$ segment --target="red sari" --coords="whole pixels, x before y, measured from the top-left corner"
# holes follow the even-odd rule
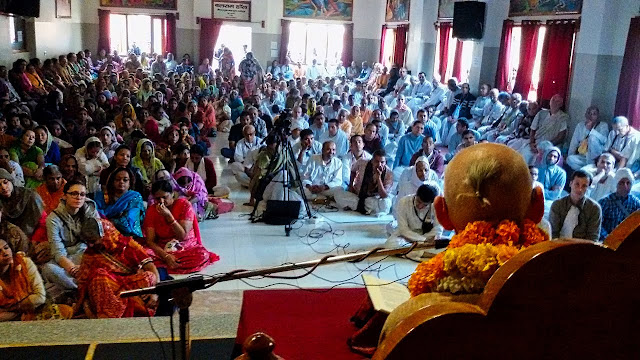
[[[197,218],[192,206],[188,200],[181,198],[175,200],[170,210],[175,220],[179,222],[184,221],[191,221],[193,224],[192,229],[186,234],[184,239],[178,242],[171,226],[167,222],[158,212],[155,206],[150,206],[147,211],[144,223],[144,229],[153,228],[156,236],[155,240],[158,245],[166,249],[167,244],[171,242],[175,245],[168,252],[174,256],[181,267],[172,269],[167,267],[166,263],[161,259],[150,249],[146,251],[153,259],[156,267],[167,268],[168,272],[174,274],[186,274],[200,271],[216,261],[219,260],[219,256],[212,252],[210,252],[202,245]]]
[[[148,307],[140,297],[120,298],[119,293],[123,291],[152,286],[158,281],[152,272],[142,270],[141,266],[151,261],[144,248],[131,238],[121,235],[110,221],[101,218],[104,234],[102,240],[104,249],[97,250],[91,247],[86,250],[83,256],[78,279],[79,286],[78,293],[78,305],[83,307],[87,316],[91,318],[116,318],[140,316],[154,316],[155,308]]]

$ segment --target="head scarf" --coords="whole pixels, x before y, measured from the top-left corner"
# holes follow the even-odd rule
[[[175,182],[173,183],[179,193],[190,197],[195,196],[202,202],[207,201],[208,197],[208,193],[204,181],[201,176],[185,167],[182,167],[176,171],[173,176]],[[182,177],[187,177],[191,179],[191,183],[184,187],[181,186],[177,181]]]
[[[13,185],[14,183],[14,179],[12,175],[5,169],[4,168],[0,168],[0,179],[4,179],[9,180]]]
[[[164,167],[161,161],[155,157],[155,147],[152,141],[148,139],[144,138],[139,140],[136,147],[136,154],[132,161],[132,165],[140,170],[143,182],[146,184],[150,183],[153,176],[156,172]],[[150,163],[152,167],[152,173],[148,174],[145,167],[142,159],[140,155],[142,147],[147,142],[151,147]]]
[[[615,184],[617,185],[621,180],[626,178],[627,179],[633,184],[634,180],[634,178],[633,174],[631,170],[627,168],[620,168],[622,169],[618,169],[615,175]]]

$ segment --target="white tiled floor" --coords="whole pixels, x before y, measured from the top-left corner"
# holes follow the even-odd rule
[[[341,254],[374,248],[386,242],[384,223],[346,223],[326,222],[316,225],[310,224],[294,225],[300,229],[292,231],[290,238],[285,236],[284,227],[249,223],[247,215],[252,209],[242,205],[249,197],[248,190],[240,188],[230,170],[226,168],[226,161],[220,154],[219,148],[226,146],[227,134],[219,133],[218,138],[211,138],[213,144],[210,157],[214,162],[218,176],[218,183],[229,186],[232,190],[231,198],[236,204],[233,212],[221,215],[218,219],[206,221],[200,224],[203,243],[210,250],[218,254],[221,259],[202,272],[206,274],[217,274],[239,269],[255,269],[289,263],[318,259],[328,254]],[[306,288],[326,288],[334,286],[362,286],[361,269],[366,269],[370,273],[386,280],[395,280],[401,278],[404,284],[416,266],[415,262],[394,257],[385,259],[375,258],[358,264],[342,263],[321,266],[313,274],[298,280],[266,279],[237,280],[216,284],[211,290],[241,290],[265,287],[272,289],[301,287]],[[305,236],[316,227],[328,229],[330,225],[335,235],[327,234],[319,240]],[[282,275],[302,274],[301,270]]]

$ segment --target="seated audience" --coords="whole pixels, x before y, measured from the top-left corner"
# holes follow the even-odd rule
[[[202,244],[197,216],[188,200],[183,198],[173,199],[173,187],[169,181],[162,180],[153,184],[151,191],[156,202],[148,208],[144,223],[144,232],[146,236],[147,253],[152,257],[157,267],[167,269],[168,273],[179,274],[185,274],[199,271],[220,259],[217,255],[207,250]]]
[[[599,200],[599,204],[602,210],[602,225],[600,230],[599,241],[603,242],[610,233],[623,221],[633,213],[640,209],[640,199],[634,195],[630,194],[634,179],[632,172],[626,168],[621,168],[615,173],[616,191]]]
[[[201,145],[194,145],[190,150],[186,161],[184,167],[198,174],[205,181],[205,185],[209,194],[218,197],[228,196],[231,190],[226,186],[217,184],[217,175],[212,160],[208,158],[204,157],[204,150]]]
[[[114,156],[116,151],[120,145],[117,140],[116,131],[112,127],[108,126],[103,126],[100,131],[99,136],[103,147],[103,151],[109,161]]]
[[[570,186],[571,191],[569,195],[554,201],[551,207],[549,218],[551,225],[553,239],[560,238],[574,238],[598,241],[600,237],[600,231],[602,220],[602,212],[599,204],[586,195],[587,190],[591,183],[592,178],[589,174],[581,170],[577,170],[571,175]]]
[[[15,186],[24,187],[25,185],[24,175],[21,166],[16,162],[10,159],[10,155],[8,150],[4,147],[0,147],[0,168],[4,169],[12,176]]]
[[[142,223],[144,219],[145,208],[141,194],[134,190],[136,179],[131,168],[123,167],[118,167],[110,173],[107,179],[106,186],[106,192],[99,191],[95,197],[95,201],[100,214],[112,222],[118,231],[125,236],[130,236],[138,238],[144,237],[142,230]]]
[[[391,189],[393,184],[393,174],[390,168],[386,164],[385,154],[383,150],[377,150],[372,156],[371,160],[361,159],[356,162],[353,171],[353,179],[350,184],[349,189],[336,197],[338,208],[346,210],[354,210],[367,215],[372,214],[378,216],[387,215],[391,209],[392,201]]]
[[[468,122],[464,119],[459,119],[456,124],[456,131],[451,135],[447,144],[448,152],[445,156],[445,159],[447,162],[451,160],[455,154],[458,147],[462,142],[463,133],[469,130],[469,126]]]
[[[21,165],[25,180],[25,187],[30,188],[34,188],[38,186],[42,183],[43,179],[42,175],[45,164],[44,155],[42,149],[35,145],[35,134],[33,130],[28,129],[21,135],[19,143],[18,141],[13,145],[9,151],[11,160]]]
[[[203,179],[196,173],[184,167],[180,167],[173,175],[174,182],[174,190],[179,197],[187,199],[191,204],[199,222],[201,222],[213,216],[213,204],[208,201],[208,193]]]
[[[590,174],[593,177],[592,184],[589,188],[587,195],[591,198],[597,201],[607,196],[616,190],[615,173],[615,158],[611,153],[605,152],[597,158],[597,161],[595,165],[588,165],[582,168],[582,169]]]
[[[520,152],[529,164],[534,164],[536,161],[536,154],[545,150],[541,148],[542,142],[550,142],[554,146],[561,146],[565,139],[567,132],[567,124],[570,119],[568,114],[561,110],[564,101],[561,95],[554,95],[550,101],[550,110],[544,109],[539,111],[533,120],[529,139],[529,143],[516,150]]]
[[[109,167],[109,162],[106,155],[104,154],[101,141],[96,137],[89,137],[85,142],[85,146],[76,151],[75,156],[78,161],[79,172],[86,177],[86,185],[89,196],[92,197],[94,193],[100,190],[100,175],[103,170]]]
[[[428,184],[439,189],[439,175],[429,167],[429,159],[425,156],[419,156],[416,161],[415,164],[405,169],[400,178],[397,185],[397,190],[396,201],[406,196],[414,194],[421,185]]]
[[[437,219],[433,203],[439,191],[435,186],[424,184],[418,188],[414,194],[408,195],[403,197],[398,200],[394,208],[394,215],[395,221],[387,226],[387,232],[389,235],[384,247],[394,248],[408,245],[413,242],[431,242],[441,237],[443,230]]]
[[[586,111],[585,116],[585,120],[577,125],[575,129],[570,143],[566,162],[568,166],[575,170],[579,169],[586,165],[593,163],[599,155],[603,153],[605,144],[609,133],[608,123],[599,121],[599,109],[595,106],[590,106]]]
[[[45,182],[35,189],[42,200],[44,205],[44,211],[49,214],[58,207],[60,200],[64,195],[64,187],[67,183],[57,165],[50,165],[44,168],[43,174]]]
[[[473,131],[468,129],[462,133],[462,142],[456,147],[455,151],[452,155],[452,158],[456,154],[465,149],[473,145],[477,144],[476,137]]]
[[[329,118],[332,119],[328,121],[328,129],[318,141],[323,144],[328,141],[330,141],[334,143],[336,147],[336,155],[340,157],[344,156],[348,152],[349,148],[349,138],[347,134],[339,128],[339,124],[337,120]]]
[[[322,144],[314,139],[314,133],[309,129],[305,129],[300,132],[300,141],[292,146],[293,155],[295,158],[300,171],[303,173],[307,165],[311,156],[323,153],[322,152]]]
[[[356,165],[359,160],[371,160],[372,155],[364,149],[363,137],[359,135],[353,135],[350,140],[350,149],[348,153],[341,158],[342,163],[343,167],[343,175],[342,175],[344,184],[346,184],[348,190],[350,189],[355,179],[355,172]]]
[[[34,129],[36,140],[36,146],[40,148],[44,154],[44,158],[45,164],[58,164],[60,161],[60,149],[58,144],[53,141],[53,137],[47,128],[43,126],[39,126]]]
[[[429,164],[429,168],[434,171],[440,179],[443,175],[445,166],[445,160],[438,149],[436,149],[435,140],[432,136],[426,135],[423,139],[421,149],[414,153],[410,161],[411,166],[415,165],[418,158],[423,156],[427,158]]]
[[[365,128],[364,135],[362,138],[365,151],[372,153],[383,148],[382,140],[378,134],[378,128],[376,124],[370,121]]]
[[[95,219],[99,217],[95,203],[87,197],[87,189],[81,181],[71,180],[64,187],[64,195],[58,207],[52,213],[47,216],[46,225],[52,260],[45,264],[42,269],[42,274],[46,281],[56,286],[60,291],[65,292],[77,289],[77,276],[82,257],[86,247],[80,236],[82,224],[91,218]]]
[[[546,201],[553,201],[559,198],[566,182],[566,171],[556,164],[560,161],[561,153],[557,147],[550,147],[543,156],[544,161],[542,165],[538,167],[539,171],[540,181],[543,185],[544,191],[544,197]],[[591,182],[591,178],[589,175],[589,183]]]
[[[234,156],[234,162],[230,166],[237,181],[243,186],[248,186],[250,179],[247,172],[251,167],[253,162],[253,153],[259,149],[261,145],[261,139],[256,136],[256,131],[254,125],[246,125],[243,129],[243,139],[239,141],[236,145]]]
[[[36,231],[41,225],[43,218],[46,214],[44,211],[44,205],[39,195],[32,189],[14,186],[13,182],[13,177],[5,169],[0,169],[0,209],[4,215],[5,221],[8,221],[22,229],[26,236],[34,241],[33,237]]]
[[[441,134],[442,144],[448,144],[451,136],[455,133],[455,129],[453,125],[460,119],[464,119],[468,121],[472,118],[470,110],[475,102],[476,98],[473,94],[470,93],[470,87],[468,83],[463,83],[461,86],[461,92],[455,96],[451,105],[447,112],[448,116],[442,120]]]
[[[327,141],[323,143],[322,154],[312,155],[302,176],[303,180],[302,182],[307,199],[315,199],[320,196],[326,198],[335,196],[335,194],[342,191],[342,162],[336,155],[336,145],[331,141]]]
[[[398,146],[393,166],[394,179],[398,179],[406,167],[410,165],[410,161],[413,154],[421,148],[424,137],[422,134],[424,129],[424,125],[421,121],[415,121],[412,126],[411,132],[401,137],[398,143]]]
[[[328,124],[325,120],[325,115],[321,113],[315,113],[311,119],[311,124],[309,128],[313,133],[315,139],[320,139],[328,130]]]
[[[136,154],[131,163],[133,167],[139,170],[142,178],[143,189],[142,198],[149,193],[151,186],[151,178],[159,169],[164,169],[164,165],[159,159],[155,157],[155,147],[152,141],[148,139],[142,139],[138,141],[136,148]]]
[[[609,133],[607,141],[603,150],[609,152],[616,158],[616,168],[622,168],[630,166],[640,157],[640,151],[637,150],[640,145],[640,132],[632,127],[631,127],[627,118],[622,116],[617,116],[612,121],[613,130]]]
[[[239,141],[243,139],[243,130],[246,125],[251,125],[251,116],[249,112],[243,112],[239,117],[239,122],[233,125],[229,131],[228,144],[228,148],[221,149],[221,154],[226,158],[230,159],[230,163],[234,161],[233,159],[234,157],[236,145]]]
[[[15,248],[4,239],[0,239],[0,322],[20,320],[24,321],[33,320],[64,319],[72,318],[73,310],[69,306],[46,303],[46,294],[44,284],[36,266],[30,258]]]
[[[158,301],[158,295],[154,294],[125,298],[119,296],[121,291],[153,286],[160,280],[160,275],[152,260],[142,246],[130,237],[120,234],[115,226],[107,220],[92,218],[83,223],[81,229],[81,237],[88,247],[83,255],[77,277],[78,291],[76,309],[82,312],[89,318],[116,318],[140,316],[145,317],[154,315]]]

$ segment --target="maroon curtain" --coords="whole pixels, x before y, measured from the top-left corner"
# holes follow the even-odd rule
[[[636,128],[640,127],[640,32],[640,17],[634,17],[631,21],[623,60],[618,89],[615,111],[616,115],[626,116],[629,120],[630,124]]]
[[[98,9],[99,27],[98,52],[99,53],[103,48],[107,54],[111,52],[110,35],[110,11],[106,10]]]
[[[214,48],[218,38],[222,24],[221,21],[212,19],[200,18],[201,33],[200,34],[200,49],[199,47],[200,62],[206,58],[211,59],[214,52]]]
[[[449,52],[449,41],[452,29],[452,23],[441,23],[439,31],[439,67],[438,71],[441,77],[441,83],[445,84],[448,79],[446,79],[447,67]]]
[[[455,77],[458,81],[459,82],[461,81],[462,71],[461,67],[463,47],[463,42],[459,40],[456,40],[456,47],[454,60],[452,72],[452,77]]]
[[[281,24],[282,30],[280,40],[279,63],[284,64],[287,58],[288,53],[288,49],[290,30],[290,25],[291,21],[289,20],[281,19]],[[349,66],[346,63],[345,66]]]
[[[499,90],[508,91],[508,86],[511,75],[511,66],[510,61],[511,45],[513,26],[514,22],[511,20],[504,20],[502,32],[502,37],[495,80],[495,87],[499,89]]]
[[[405,58],[407,42],[408,25],[401,25],[396,28],[395,37],[394,52],[394,56],[393,63],[401,67],[405,65]]]
[[[558,94],[566,98],[571,67],[571,59],[573,47],[573,41],[577,26],[575,20],[549,20],[546,26],[546,33],[542,52],[540,82],[538,89],[538,102],[544,102],[550,100],[553,95]]]
[[[513,91],[515,93],[520,93],[525,100],[529,93],[532,82],[532,75],[536,56],[538,40],[538,36],[540,25],[538,21],[523,21],[521,26],[522,30],[520,50],[520,61]]]
[[[385,46],[384,48],[386,37],[386,33],[388,28],[387,25],[382,25],[381,40],[380,47],[379,62],[384,64],[384,58]]]
[[[343,42],[342,61],[345,66],[349,66],[353,60],[353,30],[354,26],[352,22],[351,24],[344,25],[345,29],[343,37]]]
[[[166,57],[166,53],[172,53],[174,56],[177,55],[177,51],[176,46],[177,42],[176,33],[176,17],[174,13],[166,13],[166,24],[163,48]]]

